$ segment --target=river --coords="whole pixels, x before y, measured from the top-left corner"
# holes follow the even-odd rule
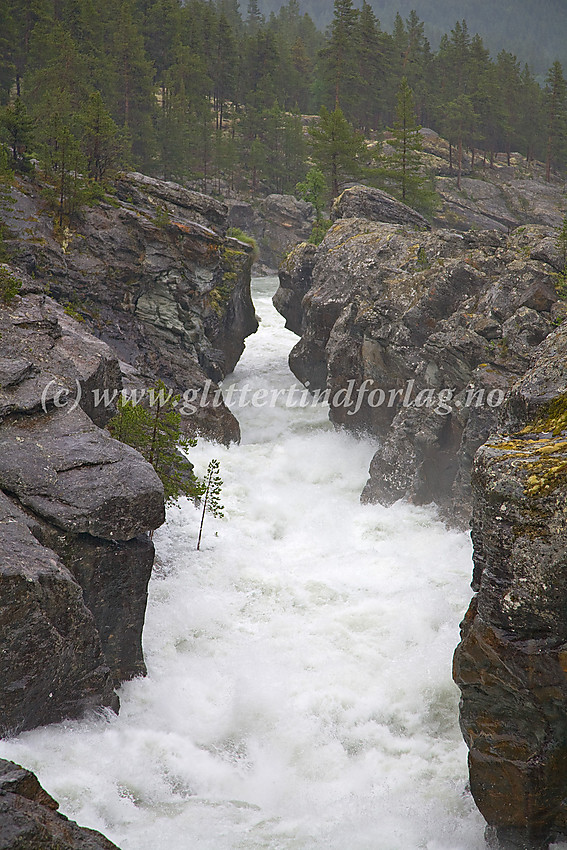
[[[372,441],[333,431],[324,405],[314,406],[297,391],[293,407],[287,390],[295,383],[287,365],[287,355],[296,339],[270,304],[276,278],[254,280],[254,299],[262,324],[224,388],[234,384],[233,406],[242,428],[242,444],[227,449],[201,440],[190,456],[202,474],[211,456],[220,459],[225,517],[205,519],[202,550],[195,549],[200,516],[188,500],[169,510],[167,523],[155,534],[158,561],[152,581],[143,643],[149,675],[121,687],[121,714],[50,726],[2,743],[2,755],[33,769],[67,815],[104,833],[126,850],[483,850],[483,822],[466,790],[466,751],[458,727],[458,692],[451,680],[451,656],[458,639],[458,625],[470,597],[471,553],[468,535],[447,531],[431,510],[400,503],[390,508],[360,505],[359,498],[374,449]],[[250,400],[253,389],[282,390],[276,402],[242,406],[244,387]]]

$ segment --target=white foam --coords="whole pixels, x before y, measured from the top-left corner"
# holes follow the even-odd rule
[[[221,459],[225,519],[206,518],[202,552],[194,551],[200,513],[187,501],[169,511],[167,524],[155,534],[159,564],[152,582],[144,639],[149,675],[121,688],[121,716],[60,724],[1,743],[2,754],[36,771],[65,814],[103,832],[125,850],[296,850],[480,850],[483,846],[483,822],[466,790],[466,752],[457,723],[458,692],[450,677],[452,652],[458,640],[458,625],[470,597],[470,542],[466,535],[446,531],[430,510],[398,504],[391,508],[359,505],[359,497],[374,448],[372,441],[333,431],[324,408],[290,409],[284,405],[235,410],[242,425],[243,444],[227,449],[201,441],[190,455],[202,473],[212,455]],[[234,374],[225,382],[283,389],[292,383],[286,356],[295,339],[270,305],[275,279],[256,280],[255,303],[263,321]]]

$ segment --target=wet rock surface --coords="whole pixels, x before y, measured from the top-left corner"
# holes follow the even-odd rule
[[[291,195],[271,194],[251,204],[243,200],[228,200],[230,226],[240,228],[256,240],[259,254],[254,270],[254,274],[275,274],[287,253],[299,243],[309,238],[315,219],[315,213],[312,205]]]
[[[567,548],[566,502],[567,492],[567,328],[561,326],[541,344],[531,369],[513,386],[504,415],[502,432],[490,438],[476,454],[473,476],[474,504],[472,531],[474,550],[473,600],[461,628],[462,639],[454,658],[454,678],[461,691],[460,722],[469,750],[470,785],[474,799],[489,825],[488,834],[494,846],[505,848],[546,848],[553,839],[567,835],[567,576],[564,565]]]
[[[13,762],[0,759],[0,849],[5,850],[119,850],[115,845],[98,832],[81,827],[58,812],[58,804],[41,786],[34,774]]]
[[[121,381],[118,361],[107,345],[87,332],[84,324],[71,319],[54,300],[36,290],[37,282],[22,274],[22,295],[0,309],[0,342],[2,346],[0,401],[0,535],[2,539],[0,565],[0,626],[3,650],[0,659],[0,728],[3,733],[18,732],[101,708],[119,708],[114,687],[124,680],[145,672],[141,644],[148,583],[153,562],[153,546],[146,533],[162,524],[164,518],[163,487],[152,467],[133,449],[112,439],[99,425],[109,420],[113,408],[93,405],[93,390],[102,390],[108,381]]]
[[[363,218],[371,221],[400,224],[427,230],[431,229],[429,222],[420,214],[406,205],[396,200],[382,190],[361,185],[348,188],[339,195],[333,203],[330,216],[332,221],[343,218]]]
[[[21,270],[33,272],[38,288],[48,285],[51,295],[85,320],[91,332],[110,346],[142,388],[152,384],[158,377],[180,394],[187,390],[201,392],[212,380],[211,399],[218,383],[233,369],[244,348],[244,338],[258,328],[250,293],[251,246],[226,237],[228,208],[220,202],[178,185],[131,173],[116,182],[115,191],[93,207],[84,208],[73,228],[56,229],[38,196],[37,187],[24,180],[14,186],[2,216],[12,238],[6,242]],[[184,419],[186,431],[203,433],[225,443],[239,439],[238,423],[222,403],[216,407],[208,402]]]
[[[329,391],[332,419],[337,425],[374,434],[382,439],[373,461],[363,499],[389,504],[403,496],[417,503],[438,502],[448,520],[467,527],[471,510],[470,472],[473,455],[495,428],[504,395],[517,378],[527,371],[533,352],[560,320],[555,286],[558,263],[553,231],[542,227],[522,227],[507,236],[494,231],[462,234],[443,230],[428,232],[399,224],[377,222],[362,218],[338,218],[319,247],[300,245],[283,264],[274,304],[286,318],[287,326],[302,336],[290,354],[290,366],[295,375],[313,390]]]

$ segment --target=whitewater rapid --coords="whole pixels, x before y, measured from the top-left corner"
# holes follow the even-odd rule
[[[359,505],[359,497],[374,449],[372,441],[333,431],[324,406],[288,407],[283,393],[277,406],[240,406],[235,392],[235,412],[242,427],[242,444],[227,449],[201,440],[190,456],[201,474],[212,456],[221,461],[225,518],[205,520],[202,552],[195,551],[200,515],[188,500],[169,510],[167,522],[156,534],[157,563],[151,586],[143,643],[149,675],[121,687],[121,716],[100,716],[37,730],[0,743],[0,754],[32,768],[69,817],[103,832],[125,850],[482,850],[483,822],[466,790],[466,751],[458,727],[458,692],[451,680],[451,656],[458,639],[458,625],[470,598],[471,553],[468,535],[447,531],[431,510],[398,504],[391,508]],[[294,382],[287,366],[287,353],[296,340],[270,305],[276,278],[255,279],[254,300],[262,322],[235,371],[224,383],[259,389],[289,389]]]

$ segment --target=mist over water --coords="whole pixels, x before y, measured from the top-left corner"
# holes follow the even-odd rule
[[[431,510],[398,504],[391,508],[359,505],[359,496],[374,449],[372,441],[333,431],[325,407],[288,408],[283,402],[277,407],[237,407],[243,442],[228,449],[201,440],[190,456],[201,474],[212,456],[221,460],[225,519],[206,518],[201,552],[195,551],[200,515],[190,501],[169,510],[167,523],[155,535],[158,558],[152,583],[143,641],[149,676],[122,686],[120,716],[97,717],[38,730],[1,743],[0,753],[33,769],[67,815],[102,832],[126,850],[482,850],[483,822],[466,790],[466,751],[458,727],[458,692],[450,677],[452,652],[458,640],[458,625],[470,598],[471,551],[468,536],[447,531]],[[292,386],[286,355],[296,339],[270,305],[276,279],[255,280],[255,303],[262,322],[234,373],[224,383],[271,389]]]

